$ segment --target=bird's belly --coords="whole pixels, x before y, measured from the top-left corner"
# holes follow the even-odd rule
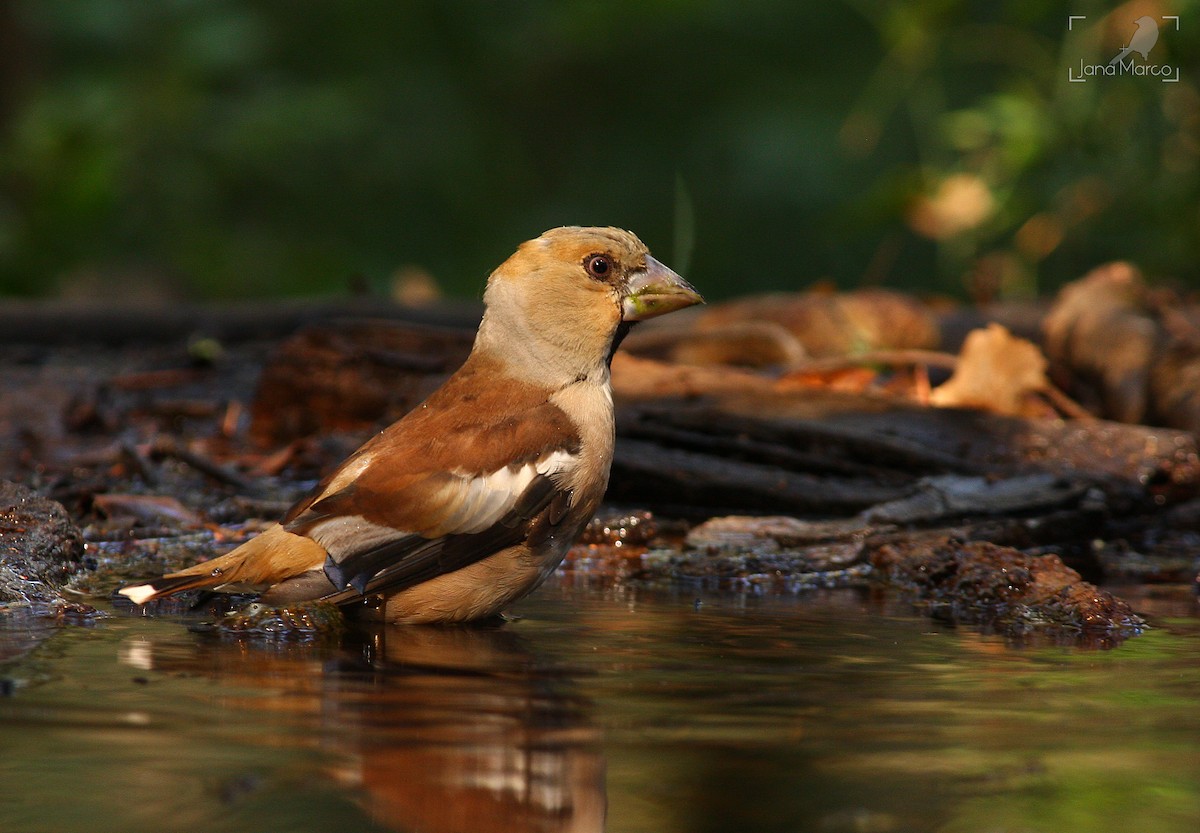
[[[390,596],[385,600],[384,617],[387,622],[409,624],[468,622],[493,616],[535,589],[553,572],[565,553],[566,545],[534,554],[523,544],[506,549],[476,563],[417,585]]]

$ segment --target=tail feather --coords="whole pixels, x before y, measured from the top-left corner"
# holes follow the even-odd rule
[[[210,587],[221,582],[208,575],[176,575],[163,577],[150,582],[121,588],[118,593],[127,597],[135,604],[142,605],[160,597],[195,588]]]
[[[326,551],[312,539],[290,533],[276,525],[227,554],[145,583],[121,588],[118,592],[140,605],[161,597],[186,590],[203,588],[227,592],[257,592],[321,568],[327,556]]]

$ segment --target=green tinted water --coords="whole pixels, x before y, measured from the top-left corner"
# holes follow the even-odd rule
[[[1200,628],[1193,618],[1176,618],[1112,651],[1007,647],[1000,641],[887,611],[852,591],[789,599],[671,596],[558,583],[521,605],[522,619],[499,630],[396,629],[353,637],[338,648],[250,646],[192,634],[179,621],[115,618],[89,629],[10,633],[8,642],[45,640],[2,670],[17,686],[0,701],[0,832],[17,833],[72,831],[561,831],[994,831],[1194,831],[1200,823]]]

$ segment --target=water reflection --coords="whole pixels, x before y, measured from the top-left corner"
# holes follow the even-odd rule
[[[6,663],[21,657],[49,638],[57,629],[53,620],[33,616],[21,610],[13,611],[0,610],[0,663]]]
[[[837,590],[794,598],[667,594],[634,588],[591,589],[558,581],[520,605],[521,620],[499,631],[407,629],[365,632],[330,647],[229,642],[190,633],[178,618],[111,618],[92,628],[64,628],[0,671],[15,683],[0,704],[0,832],[160,833],[165,830],[395,833],[399,831],[610,831],[614,833],[768,833],[878,831],[1087,830],[1192,833],[1200,816],[1200,621],[1193,616],[1156,621],[1154,629],[1112,651],[1013,647],[967,629],[948,629],[888,608],[872,595]]]
[[[569,670],[540,658],[518,634],[506,629],[398,628],[356,633],[331,656],[319,657],[300,647],[277,649],[211,640],[189,652],[141,638],[123,644],[121,661],[143,671],[210,675],[221,679],[220,710],[278,716],[315,727],[323,755],[331,762],[327,774],[358,793],[375,822],[398,831],[534,831],[584,833],[603,830],[605,813],[605,771],[598,730],[591,724],[591,707]]]

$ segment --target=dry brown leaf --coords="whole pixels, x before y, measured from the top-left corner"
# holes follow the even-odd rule
[[[992,322],[986,329],[973,330],[965,340],[957,367],[949,380],[931,391],[929,399],[934,406],[977,408],[1005,414],[1028,415],[1030,411],[1029,395],[1048,388],[1046,373],[1047,362],[1038,347],[1029,341],[1014,336],[1001,325]]]
[[[93,495],[94,507],[108,518],[131,517],[143,524],[163,524],[185,528],[204,528],[208,522],[198,514],[184,506],[178,499],[168,496],[105,493]]]
[[[780,378],[776,385],[777,390],[785,391],[803,388],[819,387],[846,392],[859,393],[869,390],[878,383],[879,373],[872,368],[859,366],[845,366],[840,368],[825,370],[800,370]]]

